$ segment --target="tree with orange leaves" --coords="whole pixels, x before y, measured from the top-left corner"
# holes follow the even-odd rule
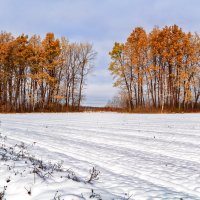
[[[130,111],[134,108],[146,107],[160,109],[162,110],[167,109],[178,110],[197,107],[199,102],[199,72],[199,54],[199,38],[198,34],[186,33],[176,25],[171,26],[167,26],[161,29],[155,27],[148,35],[142,27],[135,28],[128,38],[126,43],[121,45],[123,48],[123,71],[126,71],[126,77],[128,77],[130,81],[127,91],[127,96],[131,96],[133,105],[129,106]],[[116,80],[118,80],[122,71],[121,65],[115,51],[111,51],[110,54],[112,61],[109,67],[109,69]],[[126,81],[121,79],[121,81],[115,82],[115,86],[121,86],[126,85]],[[116,49],[116,42],[113,49]],[[112,67],[115,62],[115,68]]]

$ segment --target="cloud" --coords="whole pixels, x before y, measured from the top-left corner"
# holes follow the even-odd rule
[[[27,33],[28,34],[39,34],[43,37],[46,32],[54,32],[57,37],[64,36],[68,37],[72,41],[87,41],[93,43],[95,50],[99,53],[96,62],[96,70],[95,75],[90,77],[88,81],[88,89],[86,90],[87,100],[86,102],[94,104],[106,104],[111,95],[116,92],[112,87],[112,79],[107,69],[110,61],[108,53],[112,48],[114,41],[124,42],[135,26],[143,26],[148,32],[156,25],[161,27],[166,25],[177,24],[187,31],[200,31],[200,16],[199,12],[200,2],[199,0],[128,0],[69,0],[16,0],[0,0],[0,24],[1,30],[9,31],[15,34]]]
[[[112,99],[113,96],[117,93],[117,89],[112,87],[112,85],[107,83],[91,83],[87,86],[86,90],[87,89],[85,93],[86,94],[86,98],[84,102],[84,105],[101,106],[105,106],[108,102],[108,101]]]

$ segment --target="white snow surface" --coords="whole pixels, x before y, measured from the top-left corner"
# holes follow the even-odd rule
[[[57,162],[62,161],[64,162],[63,166],[67,169],[72,169],[82,180],[87,180],[89,176],[89,170],[94,166],[101,172],[98,179],[91,184],[83,182],[78,182],[57,176],[56,174],[48,180],[44,181],[37,177],[34,183],[33,175],[27,172],[21,174],[15,175],[13,171],[9,171],[7,166],[8,162],[0,161],[0,193],[3,189],[3,186],[8,185],[5,196],[6,200],[49,200],[54,199],[54,195],[57,190],[62,199],[68,200],[89,199],[99,199],[91,196],[91,188],[97,194],[101,195],[101,199],[110,200],[116,199],[149,200],[200,200],[200,114],[131,114],[109,113],[39,113],[37,114],[0,114],[1,125],[0,130],[2,135],[7,136],[7,142],[10,146],[22,142],[29,145],[36,143],[34,147],[30,148],[31,154],[45,161]],[[26,168],[25,163],[15,161],[16,169],[19,173]],[[28,195],[26,189],[31,188],[31,195]],[[7,178],[10,178],[10,182],[6,183]]]

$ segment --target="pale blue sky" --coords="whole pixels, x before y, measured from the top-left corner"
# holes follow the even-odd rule
[[[152,29],[155,25],[160,27],[167,25],[177,24],[182,27],[185,31],[200,32],[200,0],[0,0],[0,30],[11,32],[15,34],[25,33],[30,35],[37,34],[44,36],[46,32],[54,32],[57,37],[65,36],[72,41],[86,41],[92,43],[98,54],[96,61],[95,70],[92,76],[89,78],[87,87],[85,91],[87,105],[97,105],[101,106],[106,104],[108,100],[112,98],[116,91],[112,86],[112,78],[107,70],[109,62],[108,52],[112,49],[113,43],[116,41],[124,42],[134,27],[138,26],[142,26],[148,31]]]

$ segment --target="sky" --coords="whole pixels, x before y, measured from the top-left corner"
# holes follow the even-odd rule
[[[113,80],[108,70],[110,59],[108,53],[112,49],[114,42],[125,42],[127,38],[134,28],[138,26],[145,28],[147,32],[156,26],[162,27],[166,25],[170,25],[177,24],[186,31],[196,32],[200,33],[200,0],[0,0],[0,30],[10,32],[16,35],[23,33],[30,35],[38,34],[44,37],[47,32],[53,32],[57,37],[66,36],[70,41],[85,42],[93,43],[93,49],[97,52],[97,56],[93,73],[88,78],[87,85],[84,92],[85,96],[84,105],[99,106],[104,106],[117,93],[117,89],[113,87]]]

